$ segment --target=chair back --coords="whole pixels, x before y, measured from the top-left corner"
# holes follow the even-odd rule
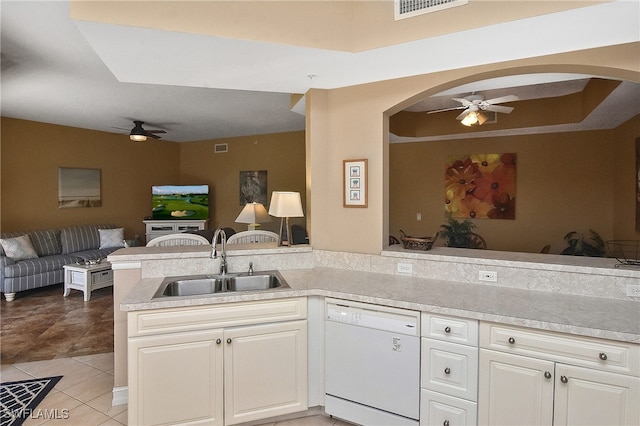
[[[251,230],[247,231],[243,231],[236,233],[231,236],[227,238],[227,243],[230,244],[261,243],[264,242],[279,242],[279,238],[278,234],[270,231],[258,230]]]
[[[146,247],[163,246],[175,246],[198,245],[210,245],[211,243],[204,237],[200,235],[194,234],[180,233],[175,234],[163,235],[153,239],[146,244]]]

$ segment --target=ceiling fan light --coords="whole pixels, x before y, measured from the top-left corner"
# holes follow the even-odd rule
[[[131,141],[142,142],[147,140],[147,136],[146,135],[136,134],[130,134],[130,139]]]
[[[482,113],[477,113],[477,118],[479,126],[480,125],[484,124],[488,119],[489,117],[486,115]]]
[[[466,126],[470,126],[476,124],[478,121],[478,117],[476,112],[475,111],[471,111],[465,116],[461,122],[462,124]]]

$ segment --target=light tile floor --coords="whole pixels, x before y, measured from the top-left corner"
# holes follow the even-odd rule
[[[24,426],[42,425],[87,426],[116,426],[127,425],[127,405],[112,406],[113,372],[113,353],[100,354],[20,363],[0,366],[0,382],[7,382],[63,375],[63,377],[38,406],[33,417],[26,420]],[[323,415],[314,416],[263,424],[267,426],[347,426],[351,424]]]

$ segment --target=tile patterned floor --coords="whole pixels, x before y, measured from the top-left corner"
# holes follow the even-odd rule
[[[7,382],[62,375],[63,377],[54,388],[36,408],[35,415],[25,421],[24,426],[42,425],[87,426],[116,426],[127,425],[127,405],[112,407],[113,371],[113,305],[112,288],[101,289],[93,293],[89,302],[84,302],[82,292],[72,291],[67,298],[62,297],[63,289],[61,285],[27,292],[12,302],[0,301],[0,351],[1,357],[0,382]],[[322,414],[308,417],[263,424],[265,426],[348,426],[349,424]]]
[[[113,352],[113,299],[112,286],[92,292],[90,301],[84,303],[82,291],[72,290],[69,296],[63,298],[63,286],[60,284],[18,293],[15,301],[7,302],[3,297],[0,303],[0,360],[2,364],[12,364],[22,362]]]

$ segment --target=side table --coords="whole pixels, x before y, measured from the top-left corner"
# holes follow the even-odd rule
[[[64,298],[70,294],[71,289],[83,291],[84,295],[84,302],[89,301],[92,291],[113,285],[113,273],[110,262],[102,262],[98,264],[84,265],[74,264],[64,266],[65,275],[64,286]]]

